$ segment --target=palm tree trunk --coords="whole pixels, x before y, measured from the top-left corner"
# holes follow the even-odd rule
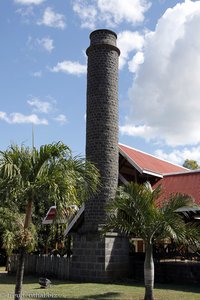
[[[26,211],[25,219],[24,224],[24,229],[27,229],[29,227],[31,220],[32,211],[32,207],[33,201],[31,200],[29,200],[27,204]]]
[[[25,248],[21,248],[19,253],[18,262],[16,278],[15,292],[14,296],[14,300],[21,300],[22,298],[22,288],[24,272],[25,259],[25,255],[26,253]]]
[[[153,257],[152,244],[151,242],[147,242],[145,245],[146,249],[145,255],[144,270],[145,291],[145,295],[144,300],[154,300],[153,292],[154,284],[154,264]]]
[[[18,261],[17,271],[16,278],[15,292],[14,296],[14,300],[21,300],[22,298],[22,288],[24,273],[25,258],[26,252],[26,250],[23,246],[20,250]],[[31,200],[29,200],[26,208],[26,212],[24,224],[24,230],[28,228],[30,224],[31,220],[32,210],[32,205],[33,201]]]

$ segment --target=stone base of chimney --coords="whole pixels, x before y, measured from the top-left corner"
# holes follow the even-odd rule
[[[115,233],[108,233],[103,237],[97,233],[79,234],[77,233],[73,235],[73,253],[71,266],[70,271],[70,280],[89,282],[111,282],[118,279],[127,278],[129,275],[129,243],[127,238],[119,235]]]

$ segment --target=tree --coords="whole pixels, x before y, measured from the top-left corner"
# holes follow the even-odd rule
[[[3,244],[2,246],[6,251],[7,255],[7,259],[6,268],[9,272],[10,257],[15,249],[18,249],[24,246],[30,252],[34,250],[37,243],[37,234],[35,226],[32,224],[30,224],[30,228],[25,229],[24,231],[24,215],[16,211],[14,212],[10,209],[5,207],[0,207],[0,226],[2,234],[2,240]]]
[[[171,195],[170,199],[164,201],[161,206],[155,205],[161,194],[161,189],[159,187],[152,191],[147,185],[139,185],[132,182],[124,186],[119,188],[115,199],[111,201],[108,207],[109,214],[108,215],[107,223],[104,228],[105,232],[112,229],[117,230],[126,235],[142,238],[145,244],[144,280],[145,284],[145,300],[153,300],[154,274],[153,248],[154,242],[167,238],[173,238],[174,242],[192,243],[200,239],[200,230],[193,224],[189,223],[185,223],[183,217],[175,211],[179,208],[193,205],[192,201],[188,196],[179,194]]]
[[[197,162],[197,161],[190,159],[186,159],[183,164],[183,167],[193,170],[199,169],[200,168]]]
[[[99,180],[99,174],[96,168],[90,163],[79,157],[73,157],[69,148],[61,142],[41,146],[39,150],[35,148],[31,149],[29,147],[12,145],[6,150],[0,152],[0,176],[1,194],[7,206],[20,208],[20,210],[24,210],[25,215],[22,230],[24,238],[22,243],[18,244],[19,255],[17,272],[16,277],[15,296],[14,300],[21,299],[25,257],[29,244],[28,240],[32,222],[31,221],[32,214],[34,210],[34,205],[40,205],[37,201],[41,192],[45,190],[48,198],[56,204],[58,214],[62,214],[63,209],[71,204],[75,204],[79,202],[79,197],[83,201],[90,195],[96,192]],[[21,229],[20,225],[18,228]]]

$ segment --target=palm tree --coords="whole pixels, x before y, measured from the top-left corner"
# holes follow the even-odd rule
[[[41,191],[45,191],[51,201],[56,204],[58,213],[62,213],[63,209],[70,204],[78,204],[80,197],[83,202],[89,196],[96,191],[99,180],[99,174],[96,168],[90,163],[79,157],[73,157],[69,148],[61,142],[41,146],[38,151],[35,147],[31,150],[29,147],[12,145],[6,150],[0,152],[0,181],[4,194],[5,202],[11,206],[24,208],[25,216],[23,226],[24,239],[20,246],[19,251],[18,267],[16,277],[15,296],[15,300],[21,299],[22,288],[24,269],[25,256],[27,249],[29,233],[31,225],[31,219],[34,208],[36,202]]]
[[[193,224],[189,223],[185,223],[183,217],[174,211],[182,207],[194,205],[191,199],[186,195],[177,194],[175,195],[171,195],[170,199],[166,200],[159,204],[159,200],[161,195],[161,190],[158,186],[154,191],[146,185],[141,185],[131,182],[124,187],[120,187],[117,193],[116,198],[109,203],[108,208],[109,212],[106,226],[104,228],[105,232],[111,229],[118,230],[122,233],[131,236],[142,238],[145,244],[144,280],[145,286],[145,293],[144,300],[153,300],[154,276],[153,245],[155,242],[167,238],[173,238],[174,241],[178,243],[193,243],[200,239],[200,230]]]
[[[2,240],[3,244],[2,247],[6,250],[7,256],[7,262],[6,267],[7,271],[9,271],[10,259],[11,254],[12,256],[13,250],[19,249],[23,246],[25,246],[28,252],[29,250],[30,252],[34,250],[37,242],[37,233],[34,224],[30,224],[30,228],[24,230],[24,214],[20,214],[16,209],[14,213],[12,212],[14,211],[9,208],[5,207],[0,207],[0,226],[2,234]]]

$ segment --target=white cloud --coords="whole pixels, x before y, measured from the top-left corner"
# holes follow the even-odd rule
[[[40,78],[41,76],[42,78],[42,71],[37,71],[35,72],[34,73],[33,71],[32,76]]]
[[[119,66],[119,67],[121,70],[129,58],[131,53],[134,51],[142,50],[144,43],[144,38],[141,34],[137,32],[127,31],[123,31],[118,34],[117,44],[119,49],[120,49]]]
[[[37,125],[48,125],[48,121],[45,119],[41,119],[35,114],[27,115],[23,115],[25,114],[15,112],[15,113],[8,114],[5,112],[0,111],[0,120],[4,121],[10,124],[18,124],[31,123]]]
[[[53,72],[63,72],[68,74],[77,75],[85,74],[87,70],[87,66],[85,65],[83,65],[78,62],[66,61],[62,61],[64,62],[60,62],[50,70]]]
[[[36,24],[41,25],[45,25],[49,27],[64,29],[66,26],[65,20],[65,16],[59,13],[54,12],[52,8],[51,7],[47,7],[44,12],[42,19]]]
[[[145,0],[122,0],[124,1],[118,0],[98,0],[97,3],[99,9],[102,14],[105,18],[107,22],[107,24],[112,25],[117,25],[124,21],[128,22],[129,23],[134,24],[138,22],[142,22],[144,19],[144,13],[148,10],[150,6],[150,2]]]
[[[146,125],[137,126],[127,125],[122,125],[124,126],[119,126],[120,133],[123,135],[126,135],[138,137],[145,136],[147,140],[151,140],[150,139],[153,133],[152,130],[152,128]]]
[[[139,67],[144,61],[144,53],[140,51],[139,51],[133,56],[132,60],[129,61],[128,64],[129,71],[135,73],[137,72]]]
[[[52,104],[50,102],[44,101],[39,100],[41,99],[36,98],[32,98],[32,99],[27,101],[28,104],[33,107],[33,112],[43,113],[47,114],[52,111]]]
[[[147,140],[162,142],[171,146],[183,145],[187,145],[191,144],[196,145],[200,142],[200,124],[199,120],[200,112],[200,78],[199,74],[200,66],[200,41],[197,34],[200,30],[200,1],[189,1],[187,0],[183,3],[178,3],[175,7],[168,9],[158,22],[155,31],[147,33],[145,37],[144,52],[144,61],[140,68],[136,68],[133,84],[129,92],[130,103],[129,116],[126,117],[126,123],[121,128],[122,134],[130,134],[134,136],[139,136]]]
[[[15,4],[16,3],[24,5],[38,5],[44,2],[46,0],[15,0]]]
[[[44,49],[49,52],[53,52],[51,51],[54,49],[53,40],[47,37],[41,39],[37,39],[37,41],[38,45],[39,45]]]
[[[63,114],[59,114],[58,116],[53,119],[62,125],[65,125],[63,124],[67,123],[67,119],[65,115]]]
[[[29,22],[29,19],[26,19],[27,18],[34,15],[33,6],[28,6],[24,7],[20,7],[20,8],[16,10],[16,14],[17,13],[24,18],[25,18],[26,23],[27,22]]]
[[[155,151],[155,155],[159,157],[174,163],[182,165],[186,159],[191,159],[197,161],[199,165],[200,163],[200,145],[198,145],[198,146],[190,148],[188,148],[186,147],[180,150],[178,149],[172,151],[168,153],[163,151],[164,150],[159,149]]]
[[[84,28],[94,29],[96,20],[97,18],[97,10],[95,6],[87,3],[86,1],[77,1],[77,0],[73,2],[73,8],[74,12],[78,14],[80,16],[82,23],[81,27]]]
[[[8,124],[9,122],[9,118],[5,112],[0,111],[0,120],[3,120],[7,122]]]
[[[99,24],[104,24],[109,27],[115,27],[121,23],[124,22],[135,24],[143,21],[145,12],[148,10],[151,4],[149,0],[107,0],[74,0],[73,3],[73,10],[78,14],[80,18],[82,23],[81,27],[86,27],[92,29],[99,26]]]
[[[40,39],[38,38],[34,39],[32,36],[28,36],[28,38],[26,44],[30,50],[43,50],[48,52],[51,53],[54,48],[54,43],[53,39],[49,38],[50,37],[45,37]]]

